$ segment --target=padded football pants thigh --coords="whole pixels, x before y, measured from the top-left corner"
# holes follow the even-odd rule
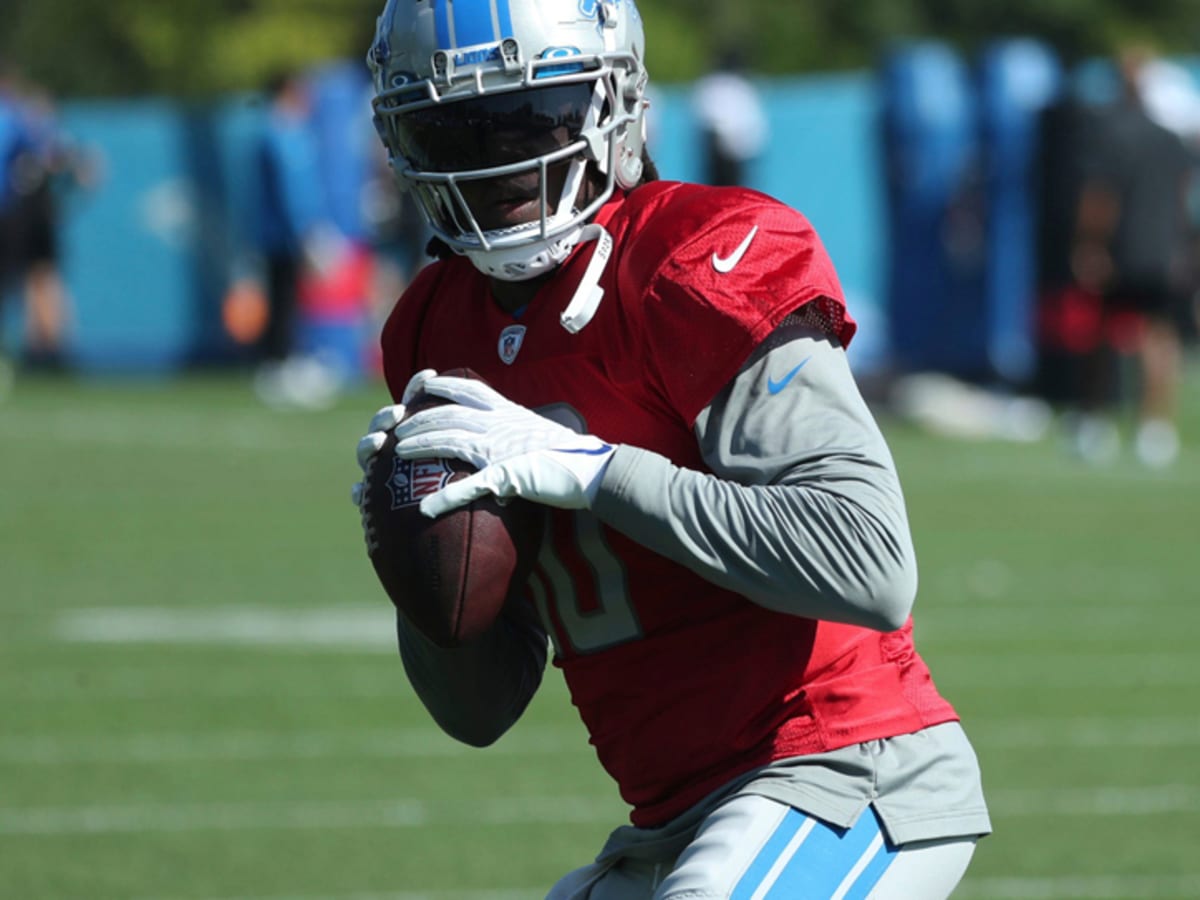
[[[961,840],[897,847],[889,842],[873,809],[866,810],[850,829],[836,828],[780,803],[752,795],[743,795],[715,810],[653,895],[654,900],[902,900],[944,900],[958,883],[973,852],[974,840]]]
[[[753,795],[741,795],[710,813],[691,843],[676,860],[647,861],[626,858],[606,864],[586,866],[568,875],[551,892],[546,900],[945,900],[958,885],[974,852],[974,838],[956,838],[895,846],[889,842],[873,809],[866,810],[849,830],[834,827],[778,802]]]
[[[971,838],[955,838],[902,845],[895,859],[869,894],[866,900],[913,900],[917,898],[932,900],[943,900],[951,895],[961,880],[973,855],[976,841]]]

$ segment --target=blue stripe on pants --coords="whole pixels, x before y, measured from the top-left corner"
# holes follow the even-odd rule
[[[791,848],[791,857],[781,861],[780,857],[808,817],[794,810],[790,811],[744,875],[733,894],[734,900],[747,900],[765,886],[765,900],[795,900],[799,898],[830,898],[877,840],[882,842],[849,887],[845,900],[864,900],[895,857],[897,848],[889,844],[883,836],[878,818],[873,809],[867,809],[851,829],[841,829],[819,822],[797,847]],[[779,862],[783,862],[781,870],[775,871]],[[774,879],[764,886],[764,878]]]
[[[807,820],[806,816],[794,810],[789,810],[771,836],[765,843],[732,893],[730,900],[749,900],[757,888],[766,877],[778,858],[797,835]]]
[[[888,842],[884,835],[884,844],[865,867],[846,894],[844,900],[865,900],[894,860],[900,849]]]

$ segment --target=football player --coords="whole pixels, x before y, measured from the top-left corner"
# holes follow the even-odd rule
[[[399,645],[407,676],[436,722],[455,739],[484,747],[516,722],[541,681],[550,645],[599,757],[633,812],[592,861],[550,888],[552,900],[724,898],[945,898],[960,880],[979,837],[991,831],[975,753],[912,643],[916,567],[902,493],[888,448],[855,384],[844,352],[856,330],[826,251],[804,216],[759,192],[660,181],[644,149],[645,48],[640,14],[632,0],[389,0],[370,51],[375,119],[396,175],[417,200],[434,234],[437,255],[398,302],[381,335],[386,378],[396,403],[378,412],[357,451],[364,465],[394,428],[401,458],[462,457],[480,470],[422,501],[422,512],[434,517],[486,493],[544,504],[553,520],[533,577],[491,630],[475,643],[444,651],[400,618]],[[453,401],[402,420],[406,402],[423,391]],[[453,367],[470,367],[488,383],[438,374]]]

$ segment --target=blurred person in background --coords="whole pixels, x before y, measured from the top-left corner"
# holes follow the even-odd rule
[[[1101,300],[1104,339],[1086,357],[1080,403],[1083,413],[1076,427],[1077,448],[1087,459],[1111,459],[1117,432],[1113,417],[1120,399],[1120,379],[1113,350],[1135,359],[1138,376],[1134,452],[1142,464],[1159,469],[1173,463],[1181,449],[1175,419],[1182,376],[1182,346],[1178,324],[1178,310],[1188,292],[1189,266],[1187,195],[1194,162],[1179,134],[1154,120],[1147,107],[1147,67],[1154,58],[1141,48],[1122,51],[1116,61],[1120,82],[1120,100],[1103,110],[1092,134],[1093,162],[1085,167],[1070,258],[1075,283]]]
[[[371,145],[376,152],[371,157],[372,164],[363,193],[366,219],[368,223],[374,262],[369,304],[372,321],[381,328],[397,298],[401,295],[427,261],[425,250],[432,236],[411,194],[401,190],[378,140],[372,136]],[[377,375],[380,363],[377,355],[373,355],[369,363]],[[377,354],[376,344],[372,350]]]
[[[1068,84],[1059,97],[1043,111],[1039,122],[1036,199],[1038,393],[1064,413],[1072,452],[1092,462],[1112,461],[1120,450],[1116,426],[1101,415],[1116,400],[1114,351],[1105,327],[1102,295],[1093,287],[1086,286],[1078,280],[1073,253],[1076,247],[1081,197],[1096,165],[1101,115],[1092,103],[1087,102],[1074,84]]]
[[[956,887],[989,823],[976,757],[950,703],[941,696],[912,641],[916,567],[902,492],[889,450],[855,383],[844,350],[857,329],[822,243],[802,214],[752,190],[661,181],[644,146],[646,53],[637,5],[551,0],[450,5],[388,0],[369,54],[377,124],[397,176],[421,205],[440,251],[396,304],[381,337],[385,377],[396,404],[379,411],[357,449],[360,465],[404,475],[379,454],[393,429],[399,458],[463,458],[479,472],[420,492],[422,513],[435,517],[487,493],[543,504],[551,524],[534,573],[484,635],[457,648],[439,648],[398,613],[396,627],[404,671],[434,720],[453,738],[478,747],[494,742],[520,718],[540,684],[551,646],[600,759],[633,810],[596,859],[551,887],[552,900],[676,900],[741,896],[944,898]],[[406,404],[424,393],[452,401],[406,417]],[[488,382],[436,374],[465,365]]]
[[[65,366],[64,355],[71,327],[72,316],[69,298],[61,270],[61,206],[64,192],[73,189],[91,189],[98,177],[98,165],[62,128],[53,96],[41,86],[25,80],[21,85],[20,106],[29,140],[27,151],[18,156],[13,171],[13,181],[18,197],[9,220],[15,257],[14,271],[24,293],[26,321],[22,364],[34,370],[60,371]]]
[[[255,348],[259,364],[254,385],[260,398],[270,406],[307,408],[327,406],[338,390],[333,375],[317,361],[296,354],[296,333],[302,282],[331,272],[347,253],[347,242],[332,219],[319,166],[318,142],[312,122],[312,103],[309,84],[303,73],[288,71],[275,76],[268,89],[270,105],[258,147],[259,196],[258,241],[265,276],[266,318]]]
[[[377,252],[388,257],[394,266],[396,272],[394,283],[399,283],[400,289],[388,299],[388,308],[427,261],[425,251],[432,236],[428,229],[412,195],[400,189],[388,163],[385,153],[372,154],[368,179],[363,191],[367,220],[373,244]],[[373,137],[372,144],[377,149],[380,143]]]
[[[1115,416],[1122,406],[1124,359],[1136,360],[1138,397],[1134,443],[1137,458],[1150,467],[1165,467],[1176,458],[1180,444],[1174,421],[1182,366],[1181,323],[1195,288],[1195,261],[1191,243],[1193,228],[1187,202],[1189,186],[1194,184],[1195,156],[1182,139],[1200,122],[1200,100],[1187,72],[1141,51],[1129,50],[1115,60],[1120,89],[1118,101],[1105,105],[1087,101],[1071,88],[1045,113],[1041,124],[1039,202],[1039,308],[1040,386],[1045,396],[1065,409],[1070,450],[1083,460],[1097,464],[1114,462],[1120,452],[1120,430]]]
[[[96,178],[96,166],[61,128],[53,96],[29,80],[15,67],[0,61],[0,304],[6,297],[24,300],[25,334],[20,353],[20,364],[31,369],[60,370],[64,365],[64,354],[70,328],[70,308],[59,262],[60,201],[62,191],[74,187],[90,187]]]
[[[1185,243],[1176,280],[1180,287],[1175,292],[1175,320],[1185,347],[1195,342],[1200,332],[1200,86],[1189,70],[1174,61],[1152,56],[1139,70],[1139,84],[1147,113],[1154,121],[1178,135],[1185,145],[1190,163],[1186,190]]]
[[[3,327],[6,301],[16,281],[19,253],[16,246],[19,236],[16,219],[19,196],[16,186],[18,159],[29,151],[31,143],[17,100],[15,72],[5,59],[0,58],[0,399],[7,394],[13,378],[12,364],[6,358]]]
[[[702,182],[715,186],[744,186],[748,184],[748,167],[761,155],[769,137],[769,125],[758,90],[746,75],[743,51],[731,45],[720,52],[714,69],[696,81],[692,96],[692,108],[701,128],[704,157]]]

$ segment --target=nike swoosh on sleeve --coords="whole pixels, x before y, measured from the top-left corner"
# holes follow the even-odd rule
[[[804,360],[787,373],[778,382],[768,376],[768,393],[773,396],[779,394],[788,386],[811,359],[810,357]]]
[[[735,269],[749,249],[759,230],[759,226],[755,225],[737,249],[729,257],[722,257],[714,251],[712,258],[712,264],[717,273],[727,274]]]

